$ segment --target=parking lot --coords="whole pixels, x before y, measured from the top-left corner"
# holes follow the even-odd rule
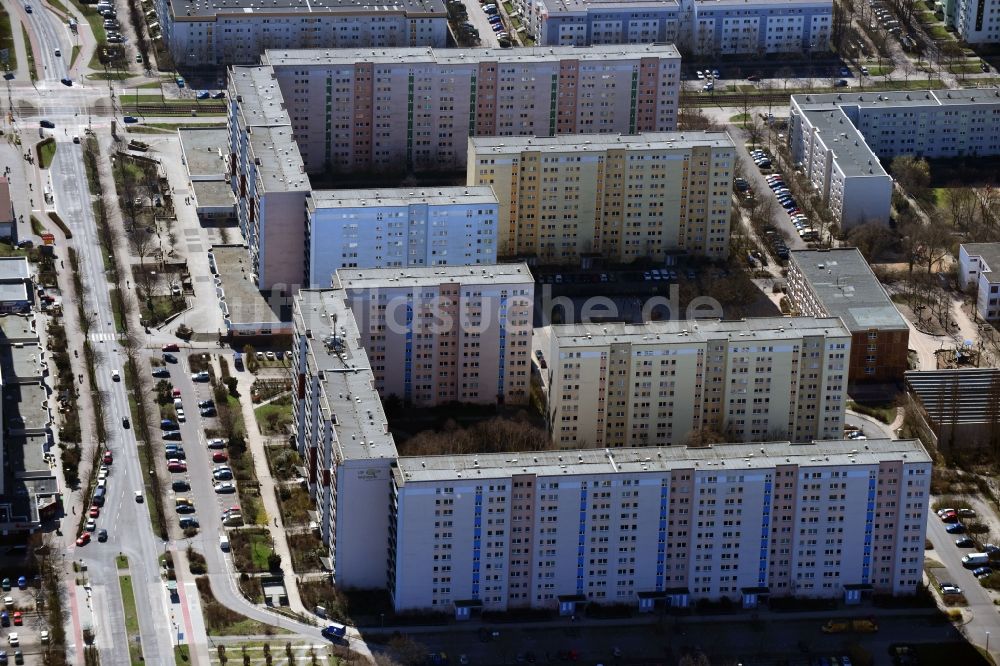
[[[21,575],[14,575],[2,579],[3,606],[0,615],[0,665],[8,663],[40,663],[39,658],[31,656],[41,653],[48,642],[47,618],[36,610],[36,601],[41,595],[40,582]],[[18,661],[18,651],[22,656],[23,661]]]
[[[468,21],[478,33],[481,46],[486,47],[495,48],[499,48],[499,41],[496,33],[493,29],[486,13],[478,0],[463,0],[468,13]]]

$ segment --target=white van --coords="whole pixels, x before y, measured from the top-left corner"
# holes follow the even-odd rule
[[[220,537],[219,542],[220,540],[220,549],[225,552],[228,552],[230,549],[230,545],[227,534],[224,532]]]

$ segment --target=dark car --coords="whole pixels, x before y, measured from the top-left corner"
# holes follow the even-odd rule
[[[962,534],[966,532],[966,527],[961,523],[954,523],[945,528],[947,533],[954,534]]]
[[[44,128],[53,129],[55,128],[55,124],[52,121],[44,119],[40,121],[40,127]]]
[[[208,399],[209,400],[198,401],[198,408],[205,408],[214,407],[214,400]]]
[[[161,351],[164,352],[179,352],[179,345],[175,343],[169,343],[162,346]]]
[[[190,516],[186,516],[179,519],[179,526],[183,529],[196,528],[200,527],[198,520],[195,518]]]
[[[213,100],[214,99],[224,99],[226,95],[225,91],[218,91],[212,95]]]
[[[216,415],[216,411],[214,407],[200,408],[200,415],[203,417],[212,417]]]
[[[975,546],[975,542],[971,537],[965,536],[967,537],[961,537],[955,540],[956,546],[960,548],[971,548]]]
[[[123,417],[122,422],[123,428],[128,429],[130,428],[130,422],[128,418],[127,417]]]
[[[993,573],[993,569],[989,566],[983,566],[973,570],[972,572],[975,577],[978,578],[991,575]]]
[[[140,120],[136,117],[132,116],[124,116],[123,118],[123,122],[127,124],[132,124],[140,122],[138,121]]]
[[[199,100],[205,100],[210,98],[210,93],[207,91],[202,91],[197,94],[196,98]]]
[[[175,430],[179,427],[176,422],[170,419],[164,419],[160,421],[160,426],[162,430]]]
[[[152,376],[155,378],[166,378],[170,377],[170,373],[168,369],[161,367],[155,368],[152,372]]]
[[[176,512],[180,514],[186,514],[195,513],[196,509],[193,505],[184,504],[176,505]]]
[[[162,358],[165,362],[170,363],[177,363],[178,359],[175,355],[168,353],[163,353]]]
[[[849,82],[845,79],[838,79],[834,84],[835,87],[847,87]]]
[[[97,537],[99,542],[106,542],[108,539],[108,533],[106,529],[102,528],[97,531]]]
[[[181,441],[181,430],[168,430],[162,432],[162,438],[165,440],[177,441]]]
[[[72,86],[73,84],[72,79],[68,78],[63,78],[61,79],[61,83],[66,86]]]
[[[175,491],[186,491],[190,490],[190,483],[186,480],[178,480],[173,482],[171,487]]]

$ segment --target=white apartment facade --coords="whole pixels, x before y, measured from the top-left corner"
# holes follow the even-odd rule
[[[994,272],[994,267],[1000,267],[1000,243],[966,243],[959,246],[959,276],[963,289],[976,291],[976,311],[979,316],[991,321],[1000,319],[1000,274]]]
[[[687,443],[707,430],[733,441],[755,441],[783,438],[800,441],[841,437],[843,431],[851,335],[839,318],[794,317],[790,318],[759,318],[736,321],[714,320],[648,322],[640,325],[614,323],[547,326],[536,330],[533,345],[548,360],[543,379],[553,440],[558,449],[625,447]]]
[[[833,440],[811,443],[722,444],[704,448],[677,447],[401,458],[394,465],[389,588],[397,610],[449,609],[476,604],[486,611],[521,607],[556,608],[568,615],[581,603],[636,604],[650,611],[654,604],[683,607],[701,599],[729,599],[750,608],[766,595],[857,599],[861,589],[897,595],[914,594],[921,584],[931,459],[915,440],[868,440],[862,448],[854,441]]]
[[[994,44],[1000,42],[1000,2],[996,0],[953,0],[947,4],[954,6],[953,12],[949,12],[948,17],[952,23],[961,39],[970,44]]]
[[[314,190],[306,203],[306,242],[308,249],[310,282],[313,288],[328,287],[334,272],[342,268],[401,268],[431,266],[492,264],[496,262],[498,201],[489,187],[443,187],[430,189],[336,190]]]
[[[698,56],[738,55],[757,57],[779,53],[809,54],[828,52],[833,11],[829,0],[786,0],[779,2],[721,0],[710,2],[699,0],[671,0],[655,3],[644,0],[617,0],[595,3],[584,0],[520,0],[517,4],[524,16],[528,32],[542,45],[575,45],[674,42],[687,54]]]
[[[647,45],[505,49],[368,49],[267,51],[263,62],[272,68],[283,92],[295,138],[308,171],[345,171],[445,170],[464,167],[469,136],[548,136],[577,133],[633,133],[676,129],[681,56],[672,45]]]
[[[156,5],[163,39],[177,65],[255,65],[265,49],[310,48],[319,49],[377,47],[443,47],[447,45],[447,11],[442,0],[397,0],[390,5],[332,0],[306,4],[288,0],[197,0],[182,3],[178,0],[157,0]]]
[[[534,281],[526,263],[460,267],[456,266],[397,269],[338,270],[333,285],[344,291],[357,323],[361,345],[368,353],[376,387],[381,397],[396,396],[405,404],[424,407],[457,402],[483,404],[525,405],[529,399],[531,367],[530,362]]]
[[[891,181],[878,162],[902,155],[942,158],[1000,154],[1000,88],[955,90],[886,91],[873,93],[800,94],[791,96],[789,142],[794,161],[801,163],[844,229],[869,221],[888,222],[891,196]]]
[[[631,135],[576,134],[551,137],[476,137],[469,140],[466,183],[491,186],[500,204],[497,254],[507,257],[532,256],[545,265],[577,263],[583,255],[598,254],[620,264],[642,259],[663,260],[668,253],[681,251],[721,259],[728,255],[732,176],[736,149],[727,134],[715,132],[668,132]]]

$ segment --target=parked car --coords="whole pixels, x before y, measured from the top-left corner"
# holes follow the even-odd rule
[[[958,516],[962,518],[975,518],[977,515],[973,509],[969,508],[962,508],[957,511]]]
[[[213,438],[208,440],[207,447],[210,449],[225,449],[227,445],[226,440],[221,438]]]
[[[164,362],[169,363],[177,363],[178,361],[177,357],[172,354],[168,353],[163,353],[162,358]]]
[[[169,370],[163,367],[153,368],[152,375],[155,378],[169,378],[170,374]]]
[[[954,534],[961,534],[966,532],[966,527],[962,523],[958,522],[953,524],[952,524],[945,528],[947,533]]]
[[[124,116],[123,118],[123,122],[127,124],[134,124],[139,122],[139,118],[132,116]]]
[[[213,472],[213,478],[220,481],[225,480],[231,480],[233,477],[233,473],[229,467],[217,467]]]
[[[972,572],[975,577],[979,578],[991,575],[993,573],[993,569],[989,566],[983,566],[973,570]]]
[[[216,411],[214,407],[200,408],[200,415],[203,417],[213,417],[216,415]]]
[[[941,591],[942,595],[961,595],[962,591],[960,587],[954,585],[946,584],[941,585]]]
[[[169,343],[162,346],[161,351],[164,352],[179,352],[179,346],[175,343]]]
[[[191,379],[195,382],[200,382],[202,383],[210,381],[210,374],[206,371],[201,371],[196,373],[192,374]]]
[[[162,432],[162,439],[170,441],[181,441],[182,438],[180,430],[170,430]]]
[[[236,492],[236,487],[234,483],[230,482],[222,482],[214,484],[214,491],[218,494],[230,494]]]
[[[955,540],[956,546],[960,548],[971,548],[975,546],[975,542],[971,537],[965,536],[966,537],[961,537]]]
[[[186,464],[178,460],[168,461],[168,471],[172,473],[179,473],[186,472],[187,470]]]
[[[106,542],[108,539],[108,533],[106,529],[102,528],[97,531],[97,538],[99,542]]]
[[[228,461],[228,455],[224,452],[218,451],[212,454],[212,461],[216,463],[223,463]]]
[[[190,516],[186,516],[179,519],[179,525],[182,529],[199,528],[200,526],[198,520],[194,517]]]

